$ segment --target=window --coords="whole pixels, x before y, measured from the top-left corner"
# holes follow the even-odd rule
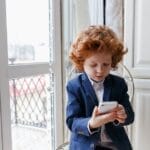
[[[14,150],[45,149],[43,150],[55,149],[57,144],[61,143],[62,137],[62,118],[60,114],[62,114],[62,90],[61,69],[60,28],[60,17],[59,13],[60,0],[54,0],[38,1],[32,0],[2,0],[0,3],[0,17],[1,21],[0,30],[2,34],[0,37],[0,64],[2,67],[2,72],[0,76],[0,93],[4,93],[0,95],[0,124],[1,126],[0,131],[2,132],[0,135],[0,146],[2,146],[2,150]],[[57,129],[58,133],[55,131],[58,126],[60,127]]]

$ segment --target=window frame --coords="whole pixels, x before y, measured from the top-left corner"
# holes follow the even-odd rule
[[[1,126],[0,131],[1,132],[0,136],[0,140],[1,146],[0,148],[3,150],[10,150],[11,148],[11,138],[10,121],[10,109],[8,109],[9,103],[9,98],[8,93],[9,95],[8,86],[8,60],[6,59],[7,57],[7,46],[6,23],[6,9],[5,0],[1,0],[0,3],[0,18],[1,22],[0,27],[0,42],[1,40],[0,49],[0,64],[2,67],[1,66],[0,81],[0,112],[1,118],[0,122]]]

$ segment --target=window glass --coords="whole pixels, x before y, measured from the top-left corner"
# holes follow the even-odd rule
[[[56,72],[50,67],[54,65],[53,42],[53,36],[52,29],[53,31],[52,22],[52,0],[11,0],[6,0],[7,27],[8,59],[8,64],[17,64],[16,67],[15,78],[11,76],[14,73],[10,71],[12,66],[9,65],[10,72],[9,79],[10,108],[11,112],[11,122],[12,144],[12,150],[39,150],[43,149],[45,150],[54,149],[56,141],[55,134],[55,117],[54,113],[55,111],[54,104],[56,96],[55,85],[56,87]],[[36,63],[36,76],[31,75],[33,74],[29,67],[29,76],[24,78],[24,74],[19,72],[22,68],[24,63]],[[44,73],[46,74],[41,73],[40,65],[43,62],[47,62],[45,63],[50,65]],[[20,73],[19,77],[16,76]],[[35,75],[34,70],[33,73]]]
[[[33,0],[6,0],[7,11],[7,23],[8,45],[8,60],[9,64],[23,63],[40,62],[49,62],[51,53],[49,47],[49,24],[50,26],[49,19],[49,1],[47,0],[37,0],[39,1]]]

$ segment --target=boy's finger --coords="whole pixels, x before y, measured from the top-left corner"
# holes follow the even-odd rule
[[[95,106],[92,114],[92,118],[95,118],[98,110],[97,106]]]

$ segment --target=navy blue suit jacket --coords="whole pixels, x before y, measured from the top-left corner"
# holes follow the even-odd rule
[[[98,106],[98,100],[95,93],[93,88],[86,74],[82,73],[83,74],[80,74],[76,77],[68,82],[67,87],[68,101],[67,105],[66,120],[68,128],[71,130],[70,149],[71,150],[90,150],[94,149],[94,145],[100,140],[100,130],[97,130],[97,132],[93,134],[90,134],[87,127],[88,122],[92,114],[93,110],[95,106]],[[116,146],[120,150],[131,150],[132,148],[123,126],[132,123],[134,120],[134,113],[132,109],[131,105],[129,101],[129,97],[127,93],[127,86],[123,78],[113,75],[109,74],[106,78],[104,82],[104,91],[103,100],[106,101],[118,101],[118,103],[123,105],[127,114],[127,118],[124,123],[125,124],[114,125],[113,123],[109,123],[105,124],[106,130],[107,133]]]

